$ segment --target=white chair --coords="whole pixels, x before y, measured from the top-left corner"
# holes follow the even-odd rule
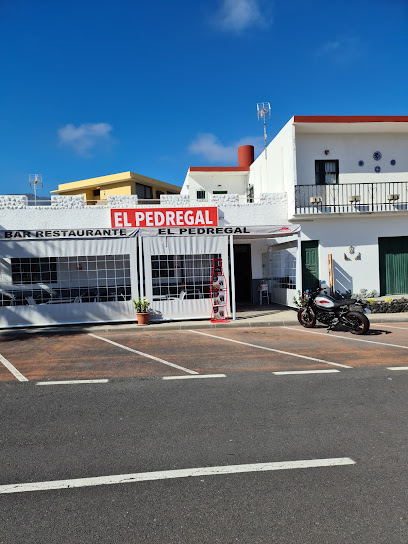
[[[36,305],[36,303],[35,299],[31,296],[30,297],[26,297],[26,298],[28,305]]]
[[[264,283],[261,283],[259,286],[260,300],[260,305],[262,305],[264,299],[266,299],[268,306],[269,304],[269,295],[268,284]]]
[[[186,291],[182,290],[181,292],[180,290],[179,299],[182,300],[185,298],[185,297],[187,293]]]

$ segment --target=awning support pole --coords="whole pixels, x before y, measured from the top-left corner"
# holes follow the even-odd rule
[[[142,236],[139,236],[139,268],[140,276],[139,274],[140,284],[140,295],[143,300],[145,296],[144,291],[144,280],[143,259],[143,240]]]
[[[296,271],[297,278],[296,281],[297,290],[300,290],[301,295],[303,294],[302,277],[302,263],[301,242],[301,233],[299,230],[297,237],[298,248],[297,249]]]
[[[231,295],[232,315],[232,319],[236,321],[236,311],[235,288],[235,270],[234,261],[233,240],[233,236],[231,233],[230,238],[230,262],[231,284]]]

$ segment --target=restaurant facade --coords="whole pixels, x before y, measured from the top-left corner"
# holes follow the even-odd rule
[[[214,259],[221,263],[225,277],[225,315],[235,319],[237,304],[260,304],[260,284],[265,284],[264,262],[270,246],[281,242],[294,248],[300,227],[271,220],[275,207],[268,202],[236,206],[216,199],[207,205],[192,204],[188,198],[177,195],[162,195],[161,205],[140,206],[136,195],[110,197],[106,206],[86,206],[81,196],[53,196],[50,206],[29,206],[25,196],[0,196],[1,221],[0,232],[0,328],[64,324],[132,321],[136,319],[133,300],[140,296],[150,301],[152,322],[191,319],[210,319],[214,309],[212,278]],[[296,255],[291,264],[296,268]],[[292,249],[288,252],[293,256],[297,251]],[[295,283],[296,271],[291,270]]]

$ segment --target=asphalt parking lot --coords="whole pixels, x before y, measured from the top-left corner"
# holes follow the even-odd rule
[[[308,331],[299,326],[220,328],[213,330],[158,330],[153,327],[149,330],[125,332],[78,332],[72,333],[24,332],[0,336],[0,381],[45,381],[156,377],[197,376],[222,373],[267,371],[278,372],[329,370],[345,370],[364,367],[404,367],[408,365],[408,321],[389,324],[373,324],[367,336],[357,336],[344,331],[334,331],[328,334],[323,326]]]
[[[407,543],[406,469],[406,441],[408,358],[408,322],[372,323],[370,334],[360,337],[341,330],[327,334],[325,327],[307,330],[295,325],[166,330],[154,326],[131,331],[92,329],[80,331],[22,331],[0,335],[0,372],[2,403],[0,426],[0,505],[0,544],[130,543],[211,544],[216,543],[342,544]]]

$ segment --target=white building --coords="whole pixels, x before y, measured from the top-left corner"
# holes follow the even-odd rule
[[[190,167],[180,195],[160,195],[160,205],[140,205],[137,196],[109,196],[107,206],[86,206],[82,196],[53,196],[50,207],[29,206],[25,196],[0,196],[1,221],[0,234],[0,327],[111,321],[129,321],[135,318],[132,300],[142,294],[151,302],[152,318],[158,320],[210,318],[214,305],[211,278],[213,259],[221,257],[227,286],[225,309],[234,316],[237,304],[260,303],[260,294],[269,294],[270,301],[291,305],[296,290],[311,286],[320,279],[328,282],[331,270],[335,290],[344,291],[375,290],[383,294],[408,293],[408,194],[408,117],[293,117],[254,162],[252,146],[239,147],[239,167]]]
[[[268,257],[263,256],[263,276],[271,278],[272,297],[273,301],[290,304],[293,296],[293,289],[281,290],[287,278],[299,288],[311,287],[319,279],[329,281],[329,255],[332,263],[334,289],[343,292],[376,291],[381,294],[406,294],[408,290],[408,116],[384,117],[294,116],[283,128],[247,171],[224,172],[213,169],[190,169],[182,191],[193,199],[200,198],[205,200],[215,187],[239,194],[240,203],[248,196],[256,202],[267,197],[270,201],[272,217],[279,217],[279,222],[297,223],[301,226],[301,248],[295,241],[279,245],[268,242]],[[302,262],[294,279],[291,275],[294,257]]]

